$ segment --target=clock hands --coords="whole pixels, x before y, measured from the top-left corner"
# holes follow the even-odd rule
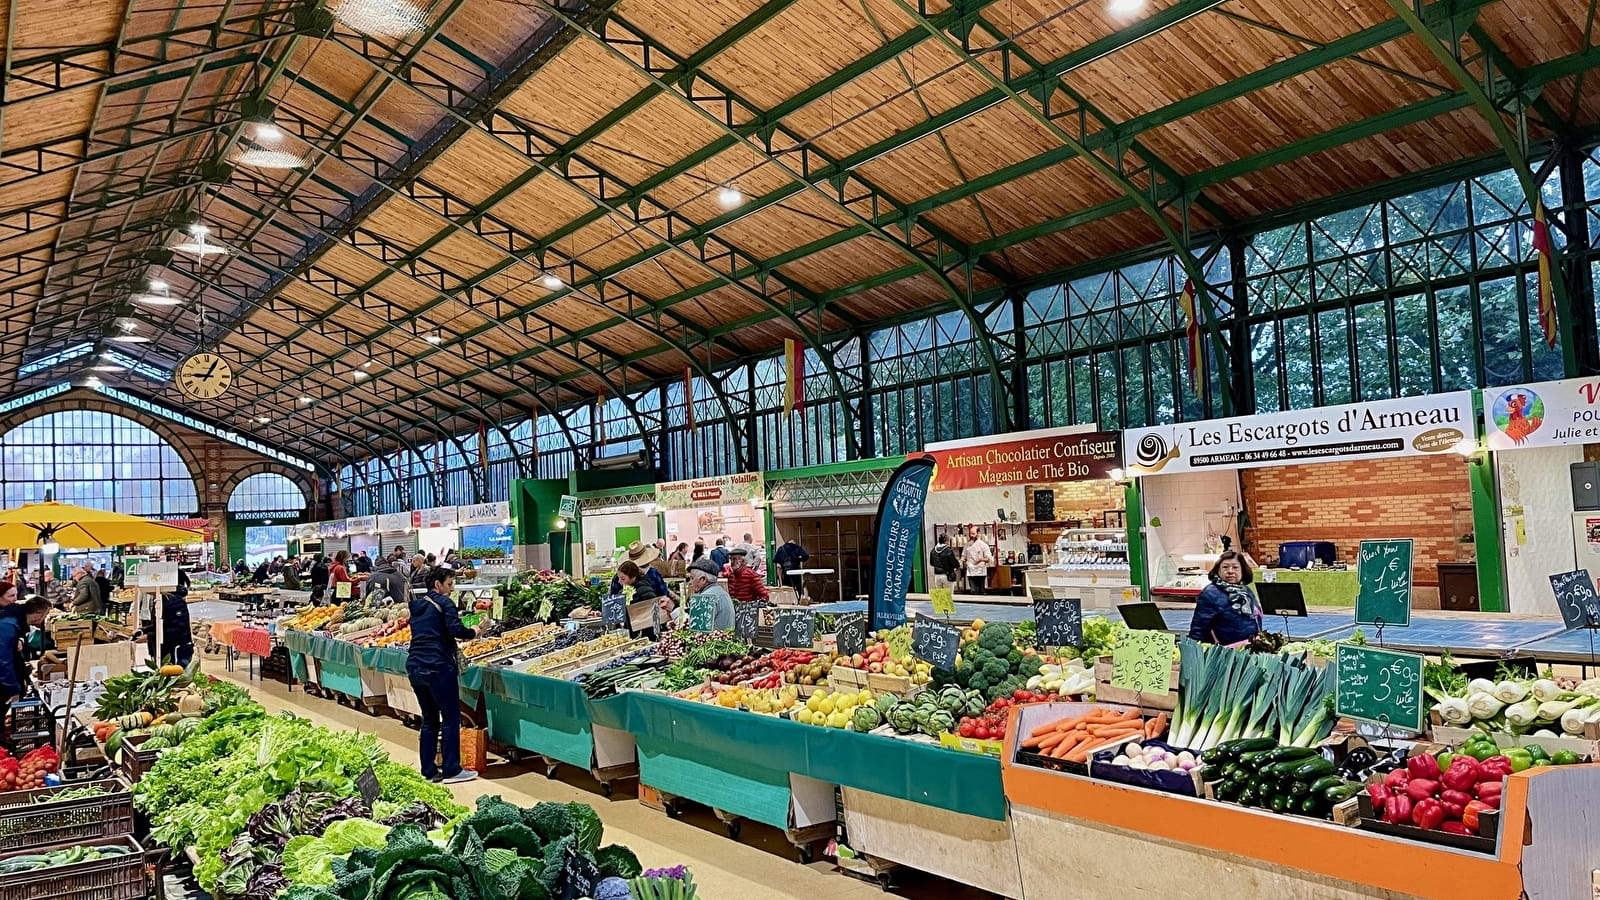
[[[202,377],[202,380],[209,380],[221,364],[221,358],[215,358],[211,366]]]

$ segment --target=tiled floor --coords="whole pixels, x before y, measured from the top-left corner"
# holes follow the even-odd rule
[[[587,802],[599,811],[606,827],[605,842],[620,842],[634,849],[646,867],[687,864],[694,873],[700,897],[710,900],[759,900],[806,897],[813,900],[885,897],[877,886],[834,871],[830,861],[801,865],[795,852],[779,831],[757,823],[744,823],[739,841],[732,840],[709,810],[691,806],[678,821],[637,803],[632,782],[620,782],[613,797],[605,798],[588,774],[563,765],[556,779],[547,779],[526,765],[492,764],[485,779],[453,787],[459,801],[470,806],[478,795],[497,794],[524,807],[543,800]],[[206,671],[244,683],[270,711],[288,710],[330,727],[358,730],[376,735],[398,761],[415,758],[415,734],[393,718],[374,717],[294,691],[277,682],[247,681],[243,666],[230,675],[222,672],[220,663],[206,661]],[[945,900],[977,900],[994,896],[917,873],[903,873],[892,895]]]

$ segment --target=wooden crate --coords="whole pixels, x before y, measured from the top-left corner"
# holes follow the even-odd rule
[[[1116,703],[1139,706],[1146,709],[1173,711],[1177,706],[1178,663],[1174,661],[1168,689],[1166,695],[1142,693],[1111,685],[1112,669],[1112,659],[1109,655],[1096,658],[1094,669],[1096,682],[1095,697],[1098,702]]]

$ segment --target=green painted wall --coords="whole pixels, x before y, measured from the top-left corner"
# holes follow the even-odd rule
[[[516,479],[511,483],[510,504],[515,543],[519,545],[550,543],[552,569],[569,573],[572,569],[571,530],[557,528],[560,495],[569,491],[569,481],[565,479]]]

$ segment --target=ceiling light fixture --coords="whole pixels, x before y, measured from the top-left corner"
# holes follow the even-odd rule
[[[305,404],[309,404],[315,402],[313,397],[306,396],[302,396],[298,398],[300,403]]]
[[[1146,4],[1146,0],[1109,0],[1107,10],[1111,15],[1121,17],[1130,17],[1139,13],[1143,10]]]
[[[132,344],[149,342],[150,338],[136,333],[140,323],[131,319],[121,319],[116,322],[122,333],[110,336],[109,341]]]
[[[442,338],[437,334],[429,334],[423,339],[428,343],[436,345],[442,343]]]
[[[217,243],[206,240],[212,232],[209,227],[199,223],[192,223],[186,230],[189,239],[179,238],[176,242],[169,245],[169,249],[203,258],[214,255],[224,255],[230,252],[227,247]]]
[[[373,36],[403,38],[424,30],[428,25],[428,16],[423,8],[406,0],[342,0],[331,10],[335,20],[355,31]]]
[[[99,372],[122,372],[127,370],[124,367],[108,359],[91,367],[92,371]]]
[[[139,303],[143,305],[161,307],[169,307],[181,305],[182,299],[171,294],[167,283],[160,280],[151,280],[146,291],[134,294],[130,298],[131,302]]]
[[[305,168],[309,160],[297,150],[300,142],[293,139],[268,117],[247,120],[241,131],[237,145],[229,152],[229,161],[235,164],[266,170],[285,170]]]
[[[564,285],[562,279],[553,273],[546,272],[540,279],[540,283],[548,289],[555,290],[560,288]]]
[[[352,374],[353,378],[357,380],[364,379],[368,377],[368,373],[364,371],[360,370],[355,370]]]
[[[262,416],[261,417],[257,417],[256,421],[261,424],[269,424],[272,420],[270,417]]]
[[[718,191],[717,196],[719,204],[726,208],[730,208],[740,205],[744,200],[744,196],[735,185],[722,186]]]

